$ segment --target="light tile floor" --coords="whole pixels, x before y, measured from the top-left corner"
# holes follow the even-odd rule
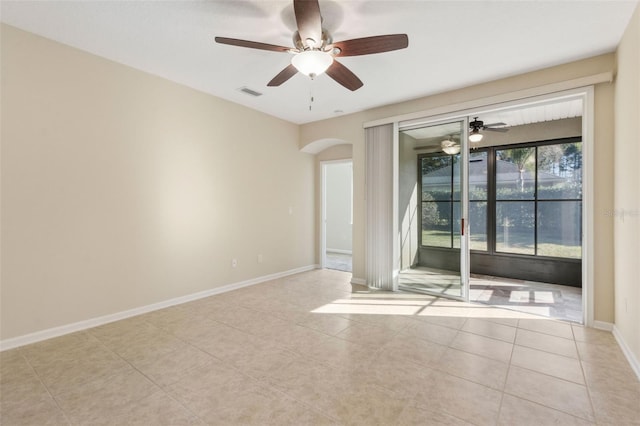
[[[404,290],[415,291],[425,290],[436,294],[440,294],[457,297],[461,296],[460,274],[451,271],[434,268],[430,268],[419,266],[418,267],[408,268],[400,271],[399,276],[399,287]]]
[[[188,303],[0,353],[1,424],[6,425],[161,425],[330,425],[339,424],[370,425],[640,425],[640,384],[610,333],[499,308],[420,295],[351,291],[350,274],[331,270],[316,270]]]
[[[326,262],[325,267],[329,269],[339,270],[346,272],[352,272],[352,255],[348,254],[339,253],[331,252],[326,252]]]
[[[517,310],[547,317],[581,323],[583,319],[582,304],[582,288],[569,286],[490,276],[472,274],[470,281],[470,300],[504,308]]]
[[[470,281],[470,300],[491,305],[573,322],[582,323],[583,318],[582,309],[582,289],[575,287],[475,274],[471,274]],[[425,291],[433,293],[461,297],[460,276],[449,271],[423,267],[417,267],[401,271],[399,277],[399,286],[402,291]]]

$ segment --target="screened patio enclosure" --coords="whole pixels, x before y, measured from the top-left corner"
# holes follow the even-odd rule
[[[466,167],[461,167],[462,153],[447,154],[440,148],[442,139],[457,139],[450,134],[435,134],[435,130],[411,129],[400,131],[400,216],[403,217],[403,198],[407,198],[411,188],[411,172],[415,189],[415,250],[407,250],[407,225],[402,226],[401,268],[405,279],[411,279],[411,268],[438,272],[430,279],[446,280],[447,275],[459,273],[462,218],[468,220],[469,273],[580,287],[582,283],[582,155],[581,115],[561,119],[511,125],[508,132],[494,134],[486,131],[481,144],[470,144]],[[467,175],[468,215],[460,213],[465,201],[461,199],[461,169]],[[423,274],[416,274],[415,279],[424,279]]]

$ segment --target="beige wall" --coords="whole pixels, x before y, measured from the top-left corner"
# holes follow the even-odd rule
[[[316,155],[316,159],[318,162],[323,161],[344,160],[352,158],[352,144],[338,144],[325,149],[317,154]]]
[[[613,174],[613,148],[614,134],[613,127],[614,117],[613,113],[614,91],[614,85],[606,84],[600,84],[595,87],[595,94],[594,175],[593,179],[594,191],[594,257],[594,320],[613,323],[615,319],[614,314],[614,248],[613,219],[610,215],[604,214],[613,204],[614,185]]]
[[[162,301],[261,276],[315,264],[314,212],[314,156],[298,152],[298,126],[7,26],[3,25],[1,61],[2,118],[1,149],[2,231],[1,340]],[[238,258],[238,268],[231,268],[231,258]],[[257,254],[263,254],[263,263],[257,263]]]
[[[616,55],[611,54],[306,125],[300,127],[7,26],[2,25],[2,124],[1,143],[2,236],[1,339],[125,310],[259,276],[312,264],[317,260],[319,160],[354,158],[354,278],[364,278],[364,122],[490,97],[612,70],[617,59],[620,84],[616,85],[616,145],[626,149],[614,151],[614,85],[600,84],[595,87],[595,260],[595,320],[614,321],[614,262],[616,271],[616,322],[640,354],[638,315],[640,307],[637,262],[628,262],[624,254],[613,259],[614,152],[618,182],[635,182],[616,186],[615,209],[637,209],[638,170],[638,89],[638,10]],[[638,227],[627,217],[624,222],[616,218],[616,250],[637,255]],[[340,139],[353,144],[329,148],[314,158],[297,149],[324,137]],[[230,258],[239,258],[239,268],[231,269]],[[264,263],[257,264],[257,254],[264,255]]]
[[[615,326],[636,358],[636,362],[640,362],[640,264],[638,260],[640,256],[640,5],[636,10],[619,46],[617,53],[617,75],[615,97],[615,151],[614,155],[615,201],[614,208],[607,211],[614,215],[615,242]]]
[[[452,105],[500,95],[612,71],[615,63],[615,54],[608,54],[479,85],[326,120],[302,125],[300,131],[301,147],[320,139],[334,138],[353,142],[354,198],[353,258],[353,277],[362,281],[365,275],[364,254],[364,196],[365,192],[364,171],[364,137],[363,124],[370,121]],[[612,205],[613,183],[612,159],[613,127],[613,84],[605,83],[596,85],[595,92],[595,208],[596,212],[603,212]],[[595,257],[598,261],[595,266],[595,320],[614,322],[613,287],[613,252],[612,217],[599,213],[595,218]]]

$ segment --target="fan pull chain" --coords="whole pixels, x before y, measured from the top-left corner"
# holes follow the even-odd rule
[[[313,89],[313,85],[314,83],[312,79],[309,95],[310,95],[309,108],[310,113],[312,111],[312,107],[314,100]]]

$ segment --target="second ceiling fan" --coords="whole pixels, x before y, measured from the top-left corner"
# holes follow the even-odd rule
[[[293,48],[258,42],[222,37],[214,37],[217,43],[277,52],[286,52],[294,55],[290,64],[272,79],[267,86],[279,86],[299,72],[313,78],[324,73],[349,90],[354,91],[363,86],[363,82],[351,71],[335,59],[339,57],[358,56],[385,52],[402,49],[408,47],[408,38],[406,34],[397,34],[374,36],[335,42],[326,29],[322,28],[322,19],[318,0],[293,0],[294,12],[298,30],[293,35]]]
[[[483,120],[479,120],[479,117],[475,117],[474,120],[469,123],[469,142],[476,143],[481,141],[483,137],[481,131],[488,130],[486,131],[503,132],[507,132],[509,129],[505,127],[507,123],[500,122],[488,124],[484,124]]]

